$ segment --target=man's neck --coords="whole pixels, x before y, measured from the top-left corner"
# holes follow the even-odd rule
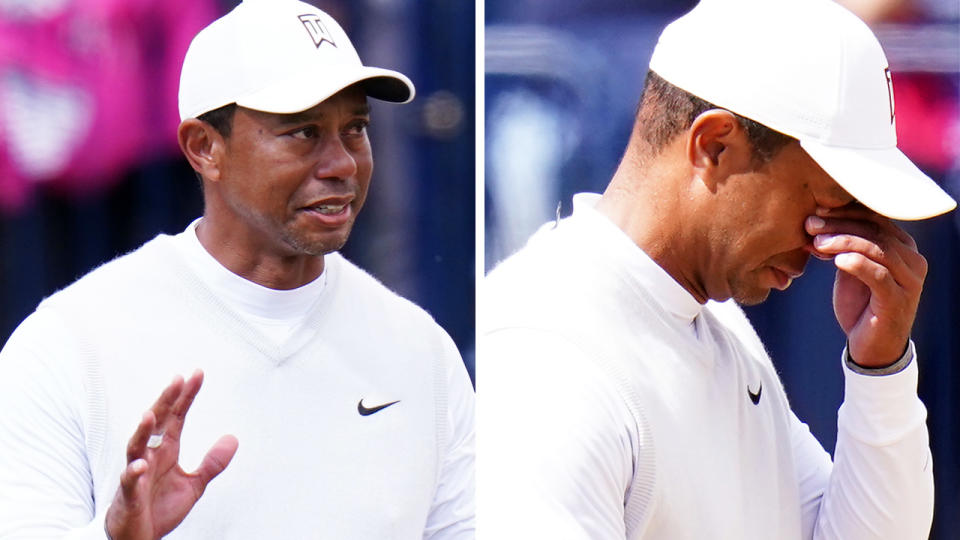
[[[708,300],[708,296],[696,270],[695,239],[690,236],[694,232],[691,227],[684,227],[687,222],[683,214],[683,205],[679,203],[675,191],[668,189],[656,189],[659,182],[624,177],[628,174],[622,166],[617,172],[596,208],[622,230],[654,261],[697,300],[702,304]]]
[[[264,249],[258,249],[250,234],[235,228],[210,226],[205,216],[197,225],[196,232],[198,239],[205,250],[224,267],[241,277],[265,287],[278,290],[287,290],[297,288],[313,281],[324,271],[324,257],[309,255],[290,255],[276,254]]]

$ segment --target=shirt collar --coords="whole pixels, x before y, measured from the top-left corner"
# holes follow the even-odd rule
[[[579,193],[573,197],[574,210],[570,220],[589,230],[597,249],[625,271],[626,278],[649,293],[662,308],[673,315],[681,322],[689,324],[702,312],[703,306],[671,276],[645,253],[629,236],[595,208],[602,195],[592,193]]]
[[[274,320],[297,320],[306,314],[325,288],[328,273],[326,268],[316,279],[298,288],[289,290],[279,290],[267,288],[233,273],[213,257],[199,241],[196,230],[202,218],[198,218],[188,226],[186,230],[175,237],[176,243],[188,264],[194,272],[212,291],[232,308],[261,319]]]

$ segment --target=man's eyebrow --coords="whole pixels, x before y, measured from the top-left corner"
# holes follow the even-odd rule
[[[275,113],[271,115],[276,123],[277,124],[283,126],[287,125],[307,123],[321,116],[308,110],[295,113]]]
[[[323,114],[308,110],[295,113],[283,114],[277,114],[276,116],[280,125],[287,125],[307,123],[318,120],[323,118]],[[355,107],[352,114],[359,116],[369,116],[371,109],[369,104],[363,103]]]

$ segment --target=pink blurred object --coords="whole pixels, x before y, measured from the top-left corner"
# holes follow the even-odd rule
[[[219,14],[215,0],[5,0],[0,3],[0,212],[13,213],[27,202],[35,186],[42,183],[71,196],[111,186],[136,162],[176,152],[177,94],[180,64],[193,35]]]
[[[898,147],[915,163],[930,174],[937,176],[947,172],[960,158],[960,107],[958,103],[956,86],[949,78],[941,74],[915,73],[895,73],[892,78],[894,82]]]

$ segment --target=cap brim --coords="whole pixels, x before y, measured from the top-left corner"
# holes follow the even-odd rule
[[[867,207],[882,215],[899,220],[921,220],[942,214],[956,208],[956,201],[918,168],[896,147],[885,149],[855,149],[830,146],[814,141],[800,139],[801,147],[845,190]]]
[[[370,74],[360,81],[368,96],[380,100],[397,103],[408,103],[415,97],[415,90],[411,81],[404,75],[394,71],[377,68],[365,68]]]
[[[237,105],[259,111],[282,114],[297,113],[313,107],[349,86],[359,83],[369,97],[381,100],[398,103],[406,103],[412,100],[415,94],[413,83],[404,75],[395,71],[379,68],[361,66],[352,70],[343,70],[334,77],[315,70],[304,71],[292,78],[277,82],[236,100]]]

